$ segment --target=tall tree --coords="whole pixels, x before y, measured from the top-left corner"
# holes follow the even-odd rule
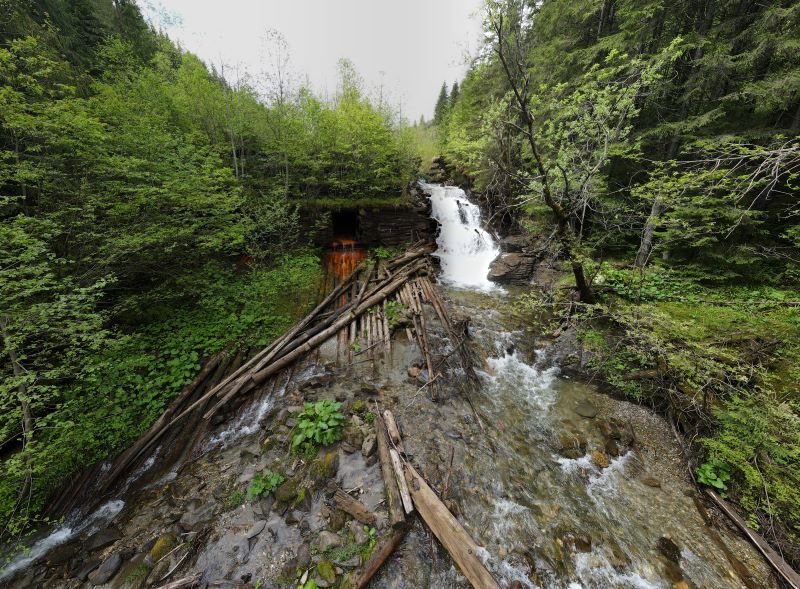
[[[447,84],[443,83],[438,97],[436,103],[434,111],[433,123],[437,125],[441,124],[448,110],[449,104],[449,100]]]
[[[449,108],[452,109],[456,103],[458,99],[460,91],[459,85],[457,81],[454,82],[450,92],[449,99]]]

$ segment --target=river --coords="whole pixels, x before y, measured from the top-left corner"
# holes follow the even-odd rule
[[[123,555],[109,587],[133,587],[125,579],[156,574],[142,568],[157,539],[173,534],[199,543],[171,556],[180,573],[202,572],[206,579],[258,579],[262,587],[286,587],[286,573],[312,571],[321,554],[308,551],[332,525],[323,491],[295,510],[274,511],[271,502],[232,501],[235,489],[241,490],[267,466],[292,477],[304,472],[303,462],[287,451],[291,433],[287,408],[304,400],[337,398],[347,403],[371,403],[376,392],[384,406],[392,408],[402,429],[407,452],[422,474],[442,494],[481,549],[481,556],[502,587],[549,589],[753,589],[776,586],[767,567],[755,550],[735,533],[708,520],[724,521],[701,504],[689,480],[679,446],[666,422],[646,408],[599,393],[595,387],[563,374],[549,347],[512,308],[520,289],[499,287],[487,280],[489,265],[500,250],[494,237],[483,225],[480,209],[459,188],[425,184],[439,228],[436,253],[441,269],[438,286],[454,318],[468,322],[478,381],[473,387],[454,357],[454,351],[434,312],[426,304],[432,349],[443,368],[436,402],[408,369],[422,364],[419,350],[399,329],[393,338],[391,360],[378,368],[336,367],[336,341],[329,342],[243,405],[234,418],[209,429],[201,440],[199,455],[185,465],[161,464],[159,449],[97,508],[76,512],[59,526],[43,532],[28,551],[15,555],[0,576],[0,587],[16,575],[12,587],[77,587],[76,572]],[[417,517],[399,552],[380,570],[370,586],[403,589],[469,587],[466,582]],[[333,486],[355,491],[370,510],[384,511],[383,484],[375,456],[338,447]],[[111,543],[94,550],[85,547],[90,541],[111,530]],[[346,273],[353,265],[337,258],[335,267]]]

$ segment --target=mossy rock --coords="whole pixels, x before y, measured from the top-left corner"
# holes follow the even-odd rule
[[[350,410],[355,413],[358,413],[364,411],[365,407],[365,405],[364,401],[360,400],[354,400],[350,406]]]
[[[316,567],[316,571],[320,578],[328,583],[334,583],[336,579],[336,574],[334,566],[332,562],[325,560],[318,563]]]
[[[335,476],[338,469],[338,453],[335,451],[329,451],[314,460],[310,465],[308,474],[311,481],[316,484],[321,483]]]
[[[177,534],[171,531],[161,535],[155,542],[148,555],[149,560],[154,564],[156,563],[178,546],[178,541]]]
[[[291,504],[296,499],[298,492],[298,482],[293,479],[287,480],[276,489],[275,494],[275,500],[283,504]]]
[[[346,514],[342,511],[338,509],[333,509],[329,517],[329,523],[328,528],[333,531],[336,532],[340,531],[344,526],[346,522],[347,518]]]

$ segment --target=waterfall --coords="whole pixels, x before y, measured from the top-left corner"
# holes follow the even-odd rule
[[[490,264],[499,255],[500,250],[491,234],[481,226],[481,213],[478,206],[469,201],[464,191],[457,187],[432,184],[422,184],[422,188],[429,194],[432,207],[432,216],[440,225],[437,241],[438,249],[434,255],[440,259],[443,281],[455,287],[470,288],[487,291],[500,288],[487,279]]]

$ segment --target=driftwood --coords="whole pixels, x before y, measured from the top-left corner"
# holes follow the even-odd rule
[[[337,489],[334,495],[333,500],[337,508],[349,514],[357,520],[366,525],[374,525],[377,519],[376,514],[368,509],[365,505],[340,489]]]
[[[478,557],[478,547],[466,531],[440,500],[420,475],[410,464],[405,462],[405,474],[415,507],[425,522],[450,555],[462,573],[476,589],[499,589],[499,586]]]
[[[387,505],[389,512],[389,521],[392,527],[397,529],[405,525],[405,516],[399,489],[396,481],[390,453],[390,442],[386,430],[384,421],[379,411],[375,411],[374,424],[376,433],[379,459],[386,492]]]
[[[800,575],[792,569],[778,553],[769,545],[763,537],[749,528],[746,523],[730,504],[722,499],[713,491],[707,488],[706,492],[712,500],[740,529],[757,548],[780,576],[794,589],[800,589]]]
[[[202,573],[197,573],[195,574],[160,586],[159,589],[188,589],[199,585],[202,577]]]
[[[401,543],[407,534],[408,527],[404,525],[399,529],[395,530],[391,537],[377,548],[372,554],[367,564],[362,572],[352,585],[353,589],[363,589]]]

